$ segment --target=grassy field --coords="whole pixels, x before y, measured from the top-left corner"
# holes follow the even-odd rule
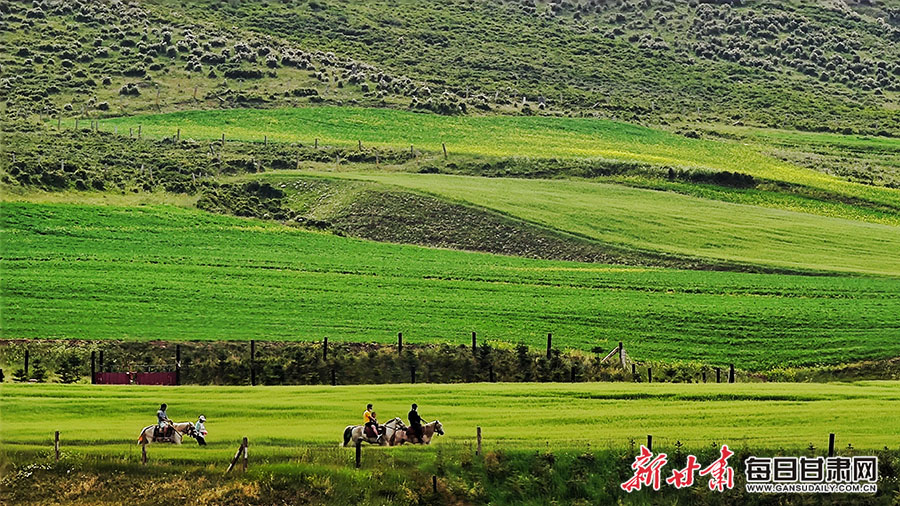
[[[900,416],[900,386],[895,382],[863,382],[854,384],[790,384],[694,384],[690,385],[582,384],[536,384],[398,385],[327,387],[109,387],[82,385],[2,385],[0,403],[4,421],[0,435],[6,450],[47,447],[54,431],[60,429],[66,449],[136,458],[140,453],[134,444],[141,428],[154,422],[159,403],[169,403],[168,415],[177,421],[194,420],[201,413],[208,417],[211,448],[153,448],[169,459],[226,461],[243,435],[250,436],[256,455],[274,460],[295,457],[305,446],[336,447],[345,426],[358,423],[365,404],[372,401],[381,421],[406,414],[410,402],[417,402],[426,420],[440,419],[447,435],[437,438],[435,444],[472,443],[477,425],[482,427],[487,448],[533,448],[574,449],[588,446],[626,448],[632,438],[639,442],[652,433],[656,444],[671,451],[677,439],[694,450],[717,442],[752,448],[805,448],[811,443],[821,447],[831,431],[837,433],[842,447],[849,443],[862,450],[900,445],[900,427],[882,421]]]
[[[553,332],[557,346],[578,348],[611,347],[622,339],[634,359],[701,361],[757,369],[777,366],[827,364],[900,355],[896,334],[900,321],[897,279],[834,276],[820,277],[686,271],[545,261],[361,241],[294,229],[268,222],[213,215],[194,210],[160,206],[131,207],[4,203],[2,207],[2,338],[7,338],[320,340],[325,335],[334,340],[391,342],[401,330],[408,341],[466,343],[473,329],[489,341],[542,345],[547,332]]]
[[[418,149],[440,152],[444,143],[450,153],[500,157],[577,158],[602,158],[650,163],[666,166],[740,172],[760,178],[799,184],[878,202],[900,205],[900,192],[885,188],[865,186],[791,164],[760,153],[759,147],[732,142],[689,138],[662,131],[625,123],[586,118],[494,116],[443,116],[395,110],[340,107],[316,107],[266,110],[251,109],[195,111],[125,117],[102,120],[100,128],[109,131],[118,127],[120,133],[141,126],[143,136],[172,137],[180,127],[183,138],[219,140],[224,132],[226,139],[261,142],[266,135],[270,141],[312,144],[316,138],[322,144],[352,146],[360,141],[364,144],[406,149],[411,145]],[[69,120],[66,126],[74,126],[74,120]]]
[[[116,387],[28,385],[0,385],[0,467],[6,474],[0,482],[0,492],[16,504],[155,504],[191,498],[198,505],[239,504],[546,504],[552,502],[584,504],[669,502],[766,504],[770,497],[743,493],[743,461],[751,455],[824,455],[830,433],[835,433],[837,455],[878,455],[881,463],[878,500],[887,505],[896,492],[897,445],[900,437],[897,426],[883,421],[900,416],[900,386],[895,382],[863,382],[843,385],[723,384],[719,385],[551,384],[385,385],[334,387]],[[688,453],[705,463],[717,458],[720,445],[727,444],[736,454],[729,463],[735,468],[735,489],[722,494],[709,492],[702,478],[690,489],[624,494],[618,485],[632,475],[629,464],[648,434],[653,434],[653,450],[669,455],[664,474],[682,466]],[[427,447],[363,448],[360,470],[353,467],[353,449],[338,447],[344,425],[358,423],[364,403],[373,402],[382,420],[405,413],[413,400],[426,420],[440,419],[446,432]],[[169,403],[169,415],[177,420],[192,420],[206,414],[209,446],[200,449],[190,438],[185,446],[150,445],[148,466],[141,466],[137,432],[152,422],[160,401]],[[250,472],[222,474],[243,436],[249,437]],[[51,438],[59,430],[62,460],[54,463]],[[474,456],[476,426],[483,430],[483,454]],[[872,496],[835,496],[868,504]]]
[[[712,135],[722,135],[735,139],[760,145],[762,151],[787,161],[858,181],[882,185],[900,186],[900,139],[893,137],[885,137],[797,131],[729,126],[717,126],[714,131],[708,131]]]
[[[493,209],[521,219],[612,244],[633,248],[791,268],[896,275],[900,274],[900,228],[779,210],[713,201],[684,195],[575,180],[547,180],[484,178],[442,175],[397,173],[357,173],[333,172],[337,176],[370,180],[409,188]]]

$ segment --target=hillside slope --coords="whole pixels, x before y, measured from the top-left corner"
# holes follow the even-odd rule
[[[900,6],[893,3],[737,0],[708,3],[655,0],[626,1],[570,0],[559,2],[494,0],[374,1],[301,0],[221,2],[217,0],[132,0],[113,2],[2,0],[3,44],[16,50],[0,57],[8,114],[99,114],[209,107],[281,106],[320,101],[419,108],[451,115],[475,111],[587,113],[640,122],[747,124],[775,127],[898,135],[900,127],[897,111],[900,88]]]

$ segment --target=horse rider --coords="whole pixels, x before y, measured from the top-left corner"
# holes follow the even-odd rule
[[[206,446],[205,436],[207,432],[205,428],[205,423],[206,419],[204,415],[200,415],[194,427],[195,431],[195,436],[200,446]]]
[[[166,410],[167,410],[167,404],[163,403],[157,413],[157,417],[158,421],[157,426],[157,434],[167,435],[166,434],[167,429],[171,427],[172,421],[168,418]]]
[[[416,437],[419,443],[423,442],[424,430],[422,424],[422,419],[417,410],[417,404],[413,403],[408,414],[409,428],[414,436]]]
[[[370,426],[372,426],[375,432],[376,437],[380,437],[378,424],[375,413],[373,410],[373,405],[370,403],[368,403],[366,409],[363,414],[364,422],[364,435],[366,430]]]

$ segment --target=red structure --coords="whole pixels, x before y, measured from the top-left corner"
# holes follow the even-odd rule
[[[129,372],[125,373],[119,372],[99,372],[94,375],[95,384],[114,384],[125,385],[129,384],[146,385],[177,385],[177,378],[175,372],[143,372],[135,373]]]
[[[132,384],[132,377],[131,373],[109,372],[99,372],[95,374],[95,379],[94,383],[99,384]]]
[[[140,385],[175,385],[177,384],[175,372],[148,372],[144,373],[138,373],[134,374],[134,383]]]

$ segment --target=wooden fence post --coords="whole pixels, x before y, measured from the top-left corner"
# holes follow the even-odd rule
[[[618,344],[618,353],[621,365],[624,369],[626,366],[624,352],[623,342],[620,341]]]
[[[55,430],[54,444],[55,458],[57,462],[58,462],[60,458],[59,439],[60,432]]]
[[[267,147],[268,145],[267,135],[264,135],[264,147]]]
[[[142,133],[142,125],[139,125],[137,135],[138,139],[141,139]]]
[[[716,383],[721,383],[721,369],[720,367],[716,367]]]
[[[636,365],[637,364],[633,363],[631,365],[631,370],[633,379],[637,376],[636,369]]]
[[[652,383],[652,367],[648,367],[647,374],[648,372],[648,383]]]
[[[705,383],[707,382],[707,375],[706,371],[703,371],[702,374],[702,382]]]
[[[552,338],[552,333],[548,333],[547,339],[547,343],[546,358],[549,360],[551,358]]]
[[[416,383],[416,369],[414,365],[410,367],[411,377],[411,383],[414,384]]]
[[[361,440],[357,440],[355,446],[355,466],[357,469],[360,468],[361,460]]]
[[[323,340],[323,361],[327,361],[328,353],[328,339],[326,335]]]
[[[243,436],[242,443],[243,453],[242,468],[242,472],[246,472],[248,468],[249,455],[248,454],[248,438]]]
[[[178,128],[176,134],[176,141],[180,141],[180,128]]]
[[[362,147],[361,140],[358,140],[358,151],[362,151],[363,148]]]
[[[482,429],[479,425],[476,429],[476,437],[477,441],[476,452],[476,456],[481,455],[482,451]]]
[[[729,377],[729,383],[735,383],[735,371],[734,364],[730,364]]]
[[[250,344],[251,346],[250,355],[251,361],[250,365],[251,379],[251,386],[256,386],[256,380],[255,359],[256,349],[255,340],[251,340]]]
[[[181,345],[176,343],[176,357],[175,384],[180,386],[181,382]]]
[[[652,451],[652,435],[648,434],[647,437],[647,448],[648,450]]]
[[[61,117],[58,116],[57,120],[57,130],[60,130],[61,128]]]
[[[24,368],[25,378],[27,381],[29,374],[29,364],[30,352],[27,348],[25,351],[24,358]]]
[[[489,367],[489,379],[491,383],[495,382],[495,375],[494,373],[493,364],[490,364]]]
[[[830,432],[829,437],[829,443],[828,456],[833,458],[834,454],[835,438],[835,434]]]
[[[147,447],[146,443],[141,445],[142,449],[142,458],[141,456],[142,465],[146,465],[148,460],[147,451],[146,447]]]
[[[242,442],[225,472],[227,474],[234,468],[238,461],[244,454],[245,445],[247,441],[246,436],[242,441]]]
[[[432,478],[433,493],[436,494],[437,494],[437,479],[436,475],[433,475]]]
[[[91,383],[96,385],[96,351],[91,351]],[[27,374],[27,364],[26,366],[26,376]],[[26,355],[27,357],[27,350]]]
[[[398,355],[402,355],[402,349],[403,345],[402,336],[402,332],[399,332],[398,335]]]
[[[79,118],[76,117],[75,120],[75,129],[77,132],[79,125]]]
[[[221,143],[223,147],[225,143],[225,134],[223,131],[221,138]]]
[[[318,149],[318,140],[319,139],[315,138],[314,143],[314,148],[317,149]]]
[[[445,143],[442,143],[443,154],[445,159],[449,158],[448,157],[446,145]]]
[[[476,332],[472,331],[472,351],[473,355],[476,355],[477,351]]]

